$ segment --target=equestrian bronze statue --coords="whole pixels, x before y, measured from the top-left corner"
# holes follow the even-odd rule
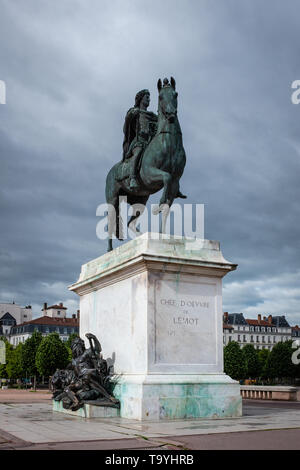
[[[175,80],[172,76],[170,81],[165,78],[162,83],[159,78],[157,85],[159,94],[158,105],[158,115],[147,111],[150,101],[150,92],[145,89],[137,93],[135,100],[135,106],[128,111],[125,120],[124,128],[123,159],[112,167],[107,176],[106,183],[106,201],[108,205],[108,230],[109,234],[108,251],[112,250],[112,238],[114,234],[118,239],[122,239],[122,223],[119,209],[120,197],[125,196],[130,207],[138,203],[138,209],[131,217],[128,224],[136,223],[137,218],[141,215],[150,195],[163,189],[161,198],[156,213],[162,212],[166,206],[170,208],[175,198],[187,198],[179,190],[179,181],[183,173],[186,162],[186,157],[183,145],[181,130],[177,115],[177,96]]]

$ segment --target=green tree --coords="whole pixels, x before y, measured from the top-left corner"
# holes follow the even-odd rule
[[[38,348],[43,338],[41,332],[34,331],[31,337],[30,337],[25,341],[24,346],[22,352],[22,364],[24,371],[29,376],[36,376],[38,373],[35,362],[36,354]]]
[[[2,336],[1,338],[0,336],[0,340],[4,341],[5,345],[5,350],[6,348],[5,354],[6,358],[5,356],[6,361],[5,364],[0,364],[0,378],[8,378],[7,369],[8,360],[10,359],[12,353],[13,347],[8,341],[6,337]]]
[[[246,362],[246,374],[247,378],[255,378],[259,376],[260,370],[260,365],[257,352],[253,345],[252,344],[248,344],[243,347],[242,352]]]
[[[259,365],[260,366],[259,371],[259,375],[262,379],[266,379],[268,378],[267,363],[270,352],[268,349],[263,349],[258,351],[258,355]]]
[[[291,340],[284,342],[280,342],[275,345],[271,351],[268,358],[266,368],[268,377],[274,379],[290,379],[295,377],[297,372],[297,367],[293,364],[292,359],[292,355],[294,351],[292,347],[293,342]]]
[[[231,377],[232,379],[237,380],[244,379],[246,375],[247,370],[247,366],[245,358],[240,347],[238,343],[232,340],[228,345],[224,347],[224,369],[225,373]]]
[[[60,339],[58,333],[52,333],[45,337],[44,337],[38,348],[36,356],[36,366],[39,373],[44,376],[48,377],[54,374],[57,369],[64,369],[67,365],[69,361],[69,351],[67,347]]]
[[[17,379],[22,378],[22,376],[24,376],[22,364],[22,359],[23,347],[24,347],[23,343],[19,343],[17,347],[11,351],[8,357],[6,369],[8,377],[8,378]]]

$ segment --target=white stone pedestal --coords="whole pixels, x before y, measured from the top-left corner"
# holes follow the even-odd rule
[[[84,403],[83,407],[79,408],[76,412],[68,409],[63,408],[62,402],[58,401],[52,400],[52,411],[68,414],[72,416],[84,418],[112,418],[120,416],[120,411],[118,408],[112,407],[95,405],[94,402],[90,403]]]
[[[237,267],[223,258],[218,242],[206,240],[194,240],[178,237],[159,238],[159,234],[147,233],[82,266],[79,280],[69,288],[80,295],[80,335],[83,339],[88,331],[94,334],[100,339],[104,356],[113,363],[116,383],[114,393],[121,403],[120,416],[139,420],[208,417],[222,417],[241,416],[240,385],[223,373],[222,288],[222,277]]]

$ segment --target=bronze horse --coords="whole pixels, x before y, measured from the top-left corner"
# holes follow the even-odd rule
[[[157,132],[146,148],[140,162],[139,177],[139,188],[132,190],[129,186],[129,175],[124,174],[124,162],[119,162],[112,167],[107,176],[106,183],[106,201],[108,205],[108,251],[112,251],[112,237],[114,233],[118,239],[122,239],[121,231],[122,225],[119,208],[119,196],[126,196],[128,205],[140,204],[140,209],[130,218],[128,225],[135,223],[137,218],[141,215],[149,197],[163,188],[162,194],[156,214],[160,212],[166,207],[170,208],[176,197],[186,198],[179,190],[179,181],[183,173],[186,162],[186,157],[182,139],[182,134],[177,115],[177,96],[175,80],[172,76],[169,84],[168,79],[164,79],[163,84],[159,78],[157,85],[159,94]]]

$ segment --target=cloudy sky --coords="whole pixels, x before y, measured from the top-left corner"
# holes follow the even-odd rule
[[[181,184],[182,191],[188,195],[188,203],[205,203],[205,238],[219,240],[225,258],[239,264],[238,270],[224,278],[224,311],[245,313],[249,318],[261,314],[286,314],[291,324],[300,323],[300,183],[300,106],[291,103],[291,83],[300,77],[299,0],[151,0],[0,0],[0,79],[5,81],[7,89],[7,105],[0,105],[0,205],[1,223],[0,256],[0,301],[33,305],[34,316],[39,316],[42,303],[64,301],[72,314],[77,309],[78,298],[66,288],[78,278],[80,265],[106,252],[105,243],[96,237],[96,208],[104,199],[105,177],[111,166],[121,158],[123,120],[137,90],[148,88],[151,94],[150,110],[157,110],[157,78],[174,75],[179,93],[178,113],[183,132],[187,163]],[[159,194],[150,198],[150,203],[158,202]]]

